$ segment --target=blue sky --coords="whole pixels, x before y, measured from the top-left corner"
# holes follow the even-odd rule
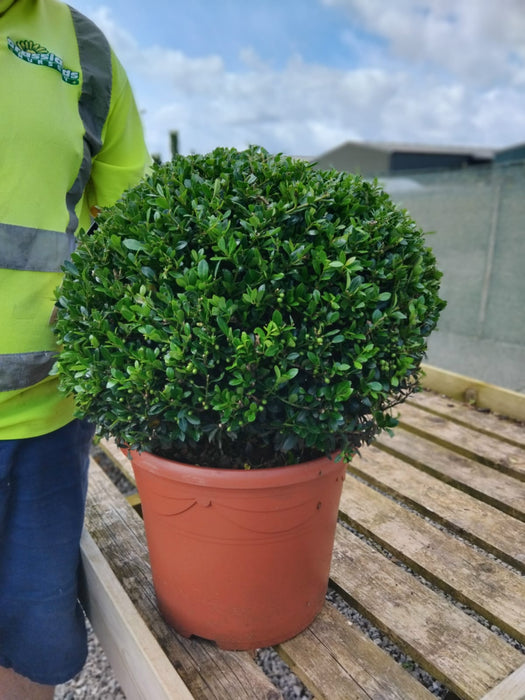
[[[223,145],[241,148],[253,142],[274,151],[314,157],[348,140],[388,141],[504,147],[525,140],[525,5],[521,0],[304,0],[71,0],[76,7],[96,21],[104,31],[128,72],[143,118],[150,151],[169,156],[169,130],[178,130],[181,152],[204,152]]]
[[[302,55],[305,60],[345,68],[352,59],[339,34],[342,21],[347,22],[342,9],[324,5],[316,0],[194,0],[184,2],[171,0],[143,3],[124,0],[112,0],[102,4],[83,0],[75,5],[84,12],[103,6],[111,9],[112,16],[136,36],[144,46],[155,44],[179,49],[191,58],[213,54],[221,55],[228,70],[241,70],[243,66],[240,56],[243,50],[251,48],[265,61],[280,69],[294,53]]]

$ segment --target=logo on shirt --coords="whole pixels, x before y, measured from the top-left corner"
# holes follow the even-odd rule
[[[79,84],[79,73],[71,70],[64,66],[63,61],[60,57],[51,52],[40,44],[31,40],[25,40],[14,41],[8,37],[7,42],[9,50],[17,57],[31,64],[50,67],[58,71],[61,75],[63,81],[69,84],[74,85]]]

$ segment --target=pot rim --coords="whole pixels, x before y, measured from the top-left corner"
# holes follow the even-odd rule
[[[186,483],[203,484],[220,488],[226,488],[251,489],[255,487],[274,486],[276,481],[284,484],[293,484],[317,479],[328,474],[336,473],[342,470],[346,471],[346,463],[342,460],[336,461],[337,452],[328,457],[322,457],[293,465],[280,466],[262,469],[253,469],[245,470],[209,467],[189,464],[161,457],[149,452],[123,449],[133,464],[154,474],[168,478],[183,478]]]

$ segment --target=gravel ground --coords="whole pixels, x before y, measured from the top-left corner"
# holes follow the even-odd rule
[[[114,675],[105,655],[88,622],[88,632],[89,654],[85,667],[81,673],[69,682],[58,687],[55,696],[55,700],[125,700],[125,696]],[[442,700],[457,700],[456,696],[422,669],[384,634],[353,608],[334,590],[328,590],[327,599],[357,627],[363,631],[376,644],[386,651],[433,694]],[[313,696],[297,677],[293,674],[275,651],[271,648],[257,650],[256,660],[269,678],[281,691],[285,700],[311,700]],[[502,636],[516,648],[525,653],[525,647],[492,626],[492,631]],[[473,616],[482,624],[489,626],[487,622],[465,606],[458,605],[464,612]],[[432,588],[425,580],[417,576],[424,584]],[[398,563],[402,568],[408,568]]]
[[[88,623],[88,636],[89,654],[84,669],[73,679],[67,683],[57,687],[54,700],[125,700],[126,697],[115,677],[103,650]],[[438,698],[452,700],[452,696],[448,695],[446,689],[426,673],[384,635],[350,606],[334,591],[330,590],[326,598],[349,619],[367,634],[374,642],[387,651]],[[285,700],[311,700],[313,696],[297,677],[289,669],[273,648],[258,649],[256,661],[269,678],[281,691]]]
[[[83,670],[73,679],[67,683],[57,686],[55,693],[55,700],[127,700],[114,675],[111,667],[91,627],[88,622],[88,658]]]

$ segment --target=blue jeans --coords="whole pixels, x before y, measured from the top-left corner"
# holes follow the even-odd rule
[[[57,431],[34,438],[0,441],[0,666],[8,667],[35,682],[54,685],[67,681],[83,668],[87,654],[87,639],[84,616],[78,601],[79,541],[83,525],[90,445],[95,428],[85,421],[75,420]]]

